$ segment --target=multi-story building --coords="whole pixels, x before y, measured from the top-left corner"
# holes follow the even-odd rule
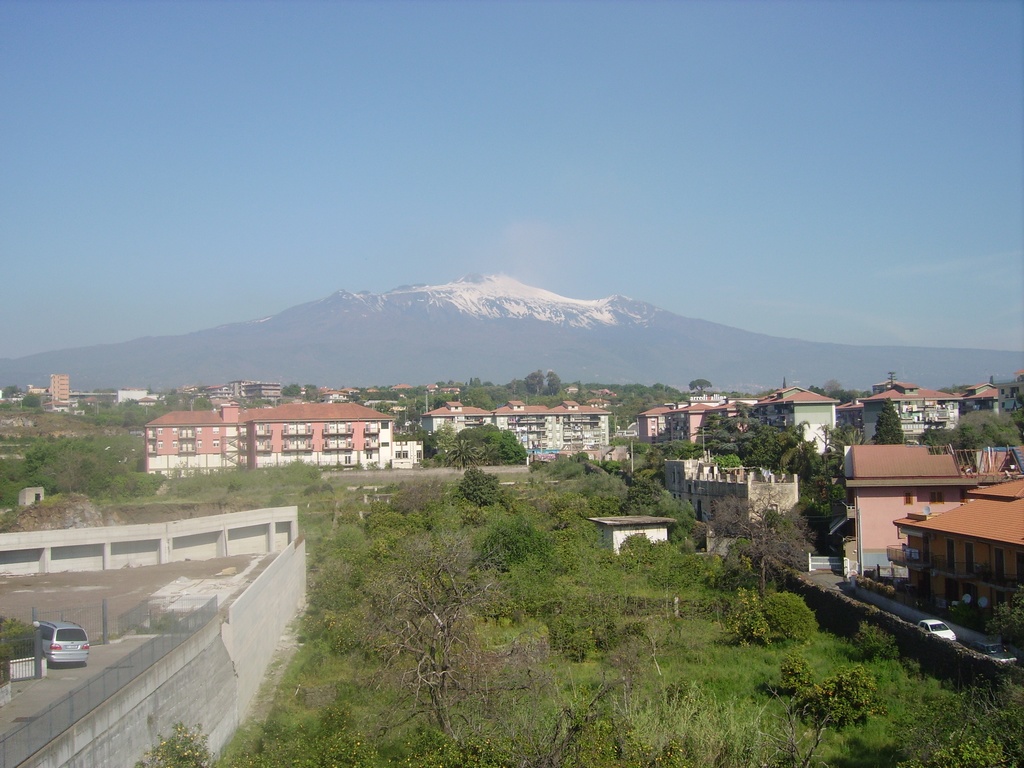
[[[552,408],[540,405],[528,405],[520,401],[510,401],[493,412],[493,422],[499,429],[512,431],[529,451],[583,451],[610,443],[610,413],[602,409],[567,400]]]
[[[442,407],[429,411],[421,416],[421,426],[429,433],[436,432],[443,424],[450,424],[457,432],[463,429],[491,424],[502,430],[513,432],[528,450],[537,452],[584,451],[610,443],[610,413],[606,410],[567,400],[554,407],[531,405],[515,400],[491,411],[464,405],[456,401],[446,402]]]
[[[955,601],[971,602],[986,615],[1024,588],[1024,479],[969,491],[965,502],[946,511],[939,509],[919,510],[894,520],[900,542],[889,550],[889,561],[907,568],[910,584],[919,598],[944,607]]]
[[[691,503],[699,520],[706,521],[712,516],[716,502],[729,498],[737,498],[749,504],[753,512],[766,511],[770,509],[788,511],[795,507],[799,499],[799,482],[797,476],[776,474],[760,469],[740,468],[723,470],[713,463],[696,459],[670,460],[665,462],[666,490],[676,499]]]
[[[282,398],[282,385],[278,383],[273,383],[243,380],[231,381],[227,386],[230,387],[232,397],[236,399],[253,400],[265,400],[277,404]]]
[[[929,390],[907,382],[891,381],[873,386],[874,394],[863,399],[863,428],[866,441],[874,437],[877,420],[886,401],[892,401],[899,415],[905,440],[909,443],[918,443],[927,429],[952,429],[957,426],[962,395]]]
[[[936,453],[924,446],[890,445],[855,445],[846,448],[844,466],[846,492],[845,515],[838,516],[833,525],[833,532],[842,534],[844,542],[844,556],[858,563],[861,571],[873,569],[886,572],[890,565],[887,554],[890,547],[900,545],[892,522],[908,514],[940,509],[947,505],[959,504],[968,490],[977,487],[981,481],[997,482],[1000,478],[968,473],[959,466],[956,456],[949,452]]]
[[[751,410],[751,416],[766,425],[782,428],[797,426],[802,427],[803,439],[815,442],[819,452],[824,452],[827,446],[827,431],[835,427],[836,421],[836,407],[840,401],[799,387],[789,386],[778,390],[757,401]]]
[[[1004,413],[1009,413],[1024,407],[1022,403],[1022,398],[1024,398],[1024,370],[1015,372],[1013,381],[1003,382],[999,382],[994,385],[998,388],[999,398],[999,412]]]
[[[967,387],[962,396],[959,407],[960,415],[967,413],[979,411],[988,412],[999,412],[999,390],[997,386],[991,383],[986,382]]]
[[[50,402],[52,406],[66,406],[70,403],[71,397],[70,378],[70,374],[51,374],[49,389]]]
[[[235,467],[256,468],[281,465],[299,461],[322,467],[390,466],[394,463],[393,420],[389,416],[357,404],[298,403],[271,408],[242,410],[235,404],[225,405],[217,412],[177,411],[162,416],[146,424],[146,457],[148,472],[181,472],[210,471]],[[402,462],[409,463],[409,453],[422,458],[422,445],[402,447]]]
[[[665,418],[666,413],[674,410],[679,406],[671,403],[651,408],[639,414],[637,418],[637,436],[640,441],[648,443],[654,443],[659,442],[666,429]]]
[[[425,431],[431,434],[437,431],[443,425],[450,425],[456,433],[468,428],[478,427],[493,423],[492,412],[472,406],[463,405],[460,401],[448,401],[441,406],[421,415],[420,424]]]

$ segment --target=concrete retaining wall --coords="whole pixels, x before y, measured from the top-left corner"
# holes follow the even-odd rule
[[[0,574],[11,575],[74,571],[104,570],[228,556],[281,551],[298,537],[297,507],[270,508],[144,525],[111,526],[0,534]]]
[[[157,741],[159,735],[169,735],[176,722],[199,727],[208,736],[210,749],[216,754],[226,746],[247,713],[283,631],[305,603],[305,544],[301,539],[287,546],[242,595],[197,633],[23,764],[23,768],[131,768]]]

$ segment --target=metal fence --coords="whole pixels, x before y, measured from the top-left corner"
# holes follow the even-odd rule
[[[180,613],[170,612],[162,614],[153,638],[98,676],[86,682],[27,721],[0,737],[0,768],[13,768],[43,747],[147,670],[203,627],[217,615],[218,601],[215,596],[194,610]]]

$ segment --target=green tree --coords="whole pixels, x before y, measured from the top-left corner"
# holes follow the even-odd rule
[[[33,394],[27,394],[22,398],[21,405],[25,408],[37,408],[41,407],[41,399],[39,395]]]
[[[529,394],[539,395],[544,391],[545,381],[545,377],[544,372],[538,369],[525,377],[526,392]]]
[[[894,403],[891,399],[886,399],[876,421],[873,443],[877,445],[902,445],[906,442],[902,428],[900,418]]]
[[[992,617],[987,624],[987,632],[1000,635],[1008,642],[1020,646],[1024,646],[1024,594],[1017,593],[1009,601],[999,604],[994,608]]]
[[[302,396],[302,387],[296,383],[291,383],[283,386],[281,391],[283,397],[293,398]]]
[[[561,382],[560,378],[553,370],[549,370],[546,375],[546,381],[545,390],[546,394],[553,396],[558,395],[561,390]]]
[[[497,476],[486,473],[475,467],[469,467],[464,473],[462,480],[458,484],[459,493],[468,501],[478,507],[483,507],[498,503],[501,498],[501,490]]]
[[[697,390],[703,393],[703,391],[712,387],[712,383],[706,379],[699,378],[689,382],[688,386],[690,390]]]
[[[462,469],[475,466],[481,462],[482,456],[482,449],[467,435],[460,433],[455,436],[451,446],[444,452],[444,462],[446,466]]]

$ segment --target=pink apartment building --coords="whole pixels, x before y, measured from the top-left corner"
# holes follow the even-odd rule
[[[965,472],[952,453],[934,454],[927,446],[885,445],[856,445],[846,448],[844,473],[847,492],[846,521],[844,528],[845,556],[858,562],[861,570],[879,568],[884,572],[890,569],[887,548],[902,546],[894,522],[909,515],[938,513],[964,502],[966,492],[983,484],[992,484],[1005,478],[998,475],[991,476]]]
[[[201,472],[232,468],[257,468],[282,465],[299,461],[323,467],[390,466],[395,458],[392,418],[364,406],[351,403],[298,403],[269,408],[243,410],[233,404],[224,405],[218,411],[202,412],[179,411],[166,414],[146,424],[146,467],[150,473]]]

